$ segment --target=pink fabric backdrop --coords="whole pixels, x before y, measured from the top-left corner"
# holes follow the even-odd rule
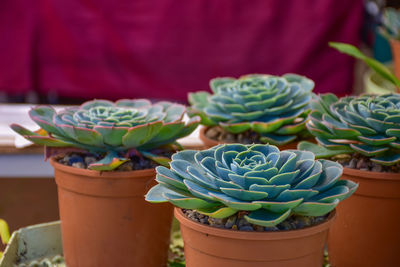
[[[217,76],[237,76],[248,73],[262,73],[281,74],[293,72],[309,76],[317,82],[316,91],[343,94],[351,92],[353,69],[353,59],[340,54],[327,46],[327,41],[343,41],[358,45],[362,16],[362,0],[250,0],[114,0],[1,0],[0,5],[0,90],[13,94],[36,90],[44,94],[55,89],[59,95],[68,97],[117,99],[123,97],[134,98],[138,97],[165,98],[185,101],[187,92],[208,89],[208,80]]]

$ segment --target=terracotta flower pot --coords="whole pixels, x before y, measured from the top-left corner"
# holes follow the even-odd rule
[[[299,230],[276,232],[247,232],[221,229],[208,226],[195,222],[187,218],[179,208],[175,208],[175,216],[180,222],[181,231],[184,242],[185,258],[187,267],[220,267],[224,266],[235,267],[309,267],[321,267],[323,263],[323,255],[324,245],[328,234],[328,230],[334,219],[335,215],[334,211],[327,221],[318,225]]]
[[[400,41],[398,40],[392,39],[390,40],[391,48],[393,56],[394,67],[395,75],[399,80],[400,78]]]
[[[55,170],[55,178],[58,188],[59,204],[64,254],[68,267],[101,267],[118,266],[125,267],[136,266],[157,267],[166,266],[172,218],[172,207],[169,203],[154,205],[144,200],[144,195],[154,184],[155,170],[153,169],[124,172],[101,172],[75,168],[63,165],[51,158],[50,162]]]
[[[342,179],[348,179],[353,181],[359,183],[359,187],[352,197],[340,204],[337,209],[337,218],[330,230],[328,245],[331,266],[342,267],[365,267],[398,266],[400,247],[400,174],[396,173],[386,173],[363,171],[348,168],[344,168]]]
[[[208,127],[201,126],[200,130],[200,134],[199,136],[201,140],[204,144],[205,149],[210,148],[219,144],[223,144],[227,142],[218,141],[208,138],[205,134],[208,129]],[[278,146],[280,150],[297,149],[297,147],[298,141],[295,141],[288,144],[280,146]],[[314,138],[311,139],[306,141],[315,142]]]

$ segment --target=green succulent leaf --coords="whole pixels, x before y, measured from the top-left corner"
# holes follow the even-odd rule
[[[250,215],[245,217],[248,222],[266,227],[271,227],[276,225],[288,218],[291,213],[291,210],[287,210],[286,212],[282,213],[274,213],[263,209],[259,209],[250,213]]]
[[[205,215],[215,218],[226,218],[238,212],[236,211],[239,211],[229,207],[214,207],[216,208],[211,208],[197,209],[199,212]]]
[[[37,133],[29,130],[24,127],[17,124],[12,124],[11,123],[10,128],[22,136],[42,136]]]
[[[387,154],[380,156],[375,157],[370,160],[372,161],[382,165],[386,165],[388,166],[396,164],[400,162],[400,154],[396,153],[387,153]]]
[[[247,122],[235,123],[228,123],[220,122],[219,125],[224,129],[229,132],[234,133],[234,134],[244,132],[250,129],[251,128],[251,124]]]
[[[264,134],[260,137],[260,141],[263,143],[267,143],[280,146],[293,142],[297,137],[296,135],[282,135],[268,134]]]
[[[24,136],[26,139],[34,143],[34,144],[46,146],[57,147],[70,147],[75,145],[73,143],[65,142],[61,140],[56,139],[48,136]]]
[[[222,77],[220,78],[215,78],[211,80],[210,81],[210,87],[214,93],[218,92],[219,91],[219,87],[223,86],[227,84],[229,84],[235,81],[235,79],[230,77]]]
[[[306,129],[305,125],[306,121],[304,120],[301,121],[297,123],[291,124],[289,124],[284,126],[277,130],[276,133],[282,135],[291,135],[296,134]]]
[[[369,145],[375,146],[379,146],[388,144],[396,140],[396,137],[391,137],[379,135],[374,135],[376,136],[358,136],[358,139]]]
[[[166,202],[169,201],[165,198],[164,193],[173,193],[175,192],[171,190],[160,184],[157,184],[150,189],[145,196],[145,200],[152,203],[159,203]]]
[[[28,140],[36,144],[41,145],[56,147],[68,147],[73,146],[73,144],[48,136],[43,136],[29,130],[21,126],[16,124],[12,124],[10,127],[16,132],[21,135]]]
[[[303,198],[299,198],[299,199],[292,200],[284,202],[272,201],[255,201],[254,203],[260,204],[262,208],[274,213],[281,213],[293,208],[296,207],[302,203],[304,199]]]
[[[297,148],[300,150],[309,151],[315,154],[316,158],[329,158],[337,155],[344,154],[352,153],[355,151],[354,150],[350,148],[336,149],[330,149],[307,141],[303,141],[299,143]]]
[[[339,199],[335,199],[334,201],[330,203],[314,202],[304,202],[295,208],[293,209],[293,213],[298,215],[307,216],[322,216],[332,211],[339,203]]]
[[[153,122],[155,123],[150,123],[143,125],[136,126],[129,129],[127,133],[123,136],[122,141],[123,145],[127,148],[137,147],[142,145],[156,136],[161,129],[162,127],[162,122]]]
[[[216,202],[213,202],[215,203],[196,198],[191,198],[171,193],[165,193],[163,194],[166,200],[167,200],[174,205],[181,208],[187,209],[191,209],[204,210],[213,208],[218,205],[220,204]]]
[[[127,132],[129,128],[127,127],[114,127],[100,126],[95,126],[93,129],[100,134],[98,136],[102,136],[102,140],[106,145],[113,146],[121,146],[122,144],[122,139],[123,137]]]
[[[146,151],[141,151],[140,153],[145,157],[150,159],[155,162],[161,165],[161,166],[165,166],[168,167],[171,160],[170,158],[157,155],[154,154]]]
[[[38,107],[31,109],[29,112],[30,117],[38,124],[41,128],[50,133],[53,133],[58,135],[62,135],[63,132],[56,126],[54,125],[53,120],[54,116],[56,115],[56,111],[51,107],[47,106],[38,106]]]
[[[350,144],[350,146],[353,150],[358,152],[366,156],[372,156],[379,155],[389,150],[389,148],[387,147],[382,147],[358,144]]]

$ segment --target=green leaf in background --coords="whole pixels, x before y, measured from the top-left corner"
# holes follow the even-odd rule
[[[344,43],[334,42],[330,42],[329,45],[330,47],[334,48],[343,53],[364,61],[367,65],[384,78],[392,83],[397,87],[400,88],[400,80],[396,78],[394,74],[384,65],[376,60],[363,54],[359,49],[352,45]]]
[[[315,154],[316,158],[329,158],[338,155],[342,154],[353,153],[354,151],[350,148],[345,148],[336,150],[332,150],[322,146],[321,146],[307,141],[303,141],[298,144],[297,149],[299,150],[306,151],[310,151]]]
[[[10,237],[9,229],[8,225],[4,220],[0,219],[0,235],[2,243],[6,245],[7,244],[8,244]],[[1,258],[3,254],[1,251],[0,254],[0,258]]]

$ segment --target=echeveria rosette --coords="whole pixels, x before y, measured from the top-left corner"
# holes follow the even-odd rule
[[[261,144],[246,145],[238,144],[225,144],[201,151],[187,150],[173,154],[169,169],[163,166],[156,167],[157,174],[156,179],[159,184],[155,186],[146,194],[146,200],[155,203],[168,201],[179,208],[192,209],[215,218],[225,218],[241,211],[249,211],[245,219],[251,223],[264,226],[275,226],[293,214],[308,216],[321,216],[330,212],[338,205],[339,201],[346,199],[355,191],[358,185],[351,181],[339,180],[342,174],[343,167],[335,162],[327,160],[315,160],[314,153],[295,150],[280,151],[276,146]]]
[[[309,112],[308,104],[311,99],[311,93],[314,87],[314,82],[308,78],[294,74],[287,74],[281,77],[277,76],[257,74],[253,74],[240,77],[241,78],[237,79],[227,77],[211,79],[210,84],[213,94],[206,92],[189,93],[189,102],[191,103],[190,114],[199,115],[202,119],[202,125],[211,126],[219,125],[227,131],[235,134],[250,130],[261,134],[260,142],[268,143],[276,145],[283,145],[293,141],[301,132],[305,132],[305,124],[307,115]]]
[[[153,104],[145,99],[125,99],[115,102],[104,100],[95,100],[87,102],[78,107],[69,107],[57,113],[51,106],[39,106],[31,109],[29,115],[46,133],[45,135],[33,132],[17,124],[10,125],[12,129],[29,140],[36,144],[54,147],[73,147],[80,148],[93,153],[106,154],[104,158],[97,162],[89,165],[89,169],[102,170],[112,170],[127,160],[126,155],[133,150],[160,163],[165,162],[164,158],[152,154],[151,150],[170,144],[175,144],[176,140],[190,134],[199,125],[200,117],[195,117],[184,123],[183,117],[186,110],[185,106],[164,101]]]
[[[400,162],[400,94],[393,93],[384,95],[367,95],[346,97],[338,99],[337,97],[331,94],[316,96],[311,105],[315,110],[309,116],[307,127],[311,134],[315,136],[319,145],[303,142],[299,144],[299,149],[313,151],[319,158],[326,157],[330,157],[342,154],[350,154],[356,152],[368,157],[374,162],[383,165],[393,165]]]

